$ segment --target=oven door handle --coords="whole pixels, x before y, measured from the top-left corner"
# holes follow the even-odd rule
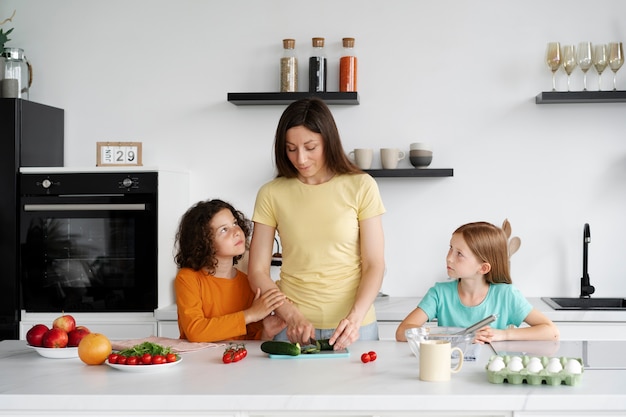
[[[104,211],[102,210],[111,211],[146,211],[146,204],[24,204],[24,212],[51,211]]]

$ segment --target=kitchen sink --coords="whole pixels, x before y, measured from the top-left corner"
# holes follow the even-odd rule
[[[542,297],[542,300],[546,302],[551,307],[556,310],[626,310],[626,299],[620,298],[574,298]]]

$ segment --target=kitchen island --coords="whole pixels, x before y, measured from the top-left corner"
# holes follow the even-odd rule
[[[537,355],[579,357],[589,364],[579,385],[569,386],[494,384],[488,382],[485,367],[492,353],[486,345],[480,348],[477,361],[465,363],[462,370],[446,383],[423,382],[418,379],[418,362],[406,344],[392,341],[358,342],[352,345],[350,357],[320,358],[271,359],[259,349],[260,342],[247,342],[248,356],[238,363],[224,364],[220,361],[225,347],[213,347],[182,355],[182,361],[176,365],[153,373],[134,373],[117,370],[105,365],[88,367],[78,359],[50,359],[41,357],[23,341],[2,341],[0,345],[0,416],[62,415],[67,416],[171,415],[238,416],[381,416],[390,417],[436,415],[543,416],[550,415],[626,415],[625,368],[621,365],[616,367],[601,365],[593,355],[602,356],[604,361],[614,355],[623,355],[624,342],[523,342],[494,344],[499,351],[523,351]],[[360,363],[360,353],[375,350],[379,357],[374,363]]]

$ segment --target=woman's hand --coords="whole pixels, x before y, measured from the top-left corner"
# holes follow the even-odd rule
[[[360,320],[358,323],[351,320],[350,317],[348,317],[341,320],[338,325],[333,334],[329,340],[329,344],[332,345],[334,350],[340,350],[346,348],[354,342],[359,339]]]
[[[263,330],[261,336],[261,340],[271,340],[286,327],[285,321],[281,319],[278,315],[271,314],[263,319]]]
[[[312,341],[310,340],[315,338],[315,329],[311,322],[304,318],[298,311],[297,316],[287,321],[287,336],[289,340],[293,343],[299,343],[302,345],[308,344]]]

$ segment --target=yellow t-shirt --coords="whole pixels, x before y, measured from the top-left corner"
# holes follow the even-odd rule
[[[282,266],[278,286],[316,328],[323,329],[335,328],[341,319],[345,318],[353,304],[361,277],[359,221],[383,214],[385,211],[376,182],[370,175],[364,174],[334,176],[330,181],[317,185],[307,185],[297,179],[277,178],[261,187],[258,193],[252,221],[277,228],[282,246]],[[372,305],[361,325],[368,325],[377,319]]]

